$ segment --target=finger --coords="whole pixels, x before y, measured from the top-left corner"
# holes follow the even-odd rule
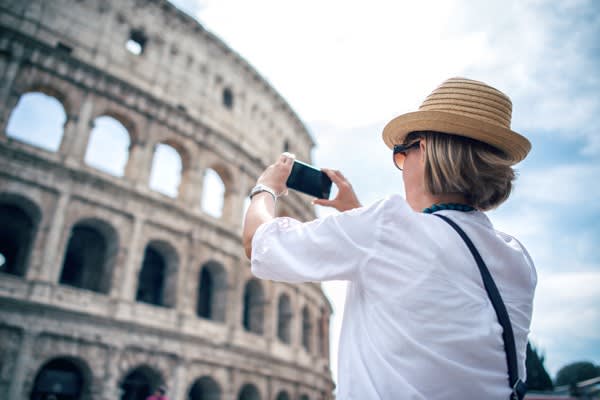
[[[336,170],[334,171],[336,175],[338,175],[341,179],[346,180],[345,176],[340,172],[342,171]]]
[[[294,154],[287,152],[285,152],[281,154],[280,158],[280,162],[284,163],[285,164],[289,163],[293,163],[295,156]]]
[[[322,169],[328,176],[338,187],[346,181],[344,177],[339,175],[339,171],[332,170],[328,169]]]
[[[323,199],[317,198],[312,201],[312,204],[317,205],[329,207],[334,207],[334,202],[333,200]]]

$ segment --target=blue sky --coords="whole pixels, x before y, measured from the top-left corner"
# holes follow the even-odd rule
[[[305,122],[318,144],[313,155],[317,165],[343,170],[366,205],[393,192],[404,193],[400,174],[392,165],[389,151],[380,140],[381,129],[390,118],[416,109],[422,100],[442,81],[453,76],[463,76],[487,82],[508,94],[513,100],[513,129],[527,136],[534,146],[528,158],[517,166],[519,176],[513,195],[503,207],[488,214],[497,228],[517,236],[527,247],[537,265],[538,285],[531,334],[532,341],[546,353],[546,367],[553,376],[562,365],[585,359],[600,364],[600,219],[600,53],[600,3],[591,1],[461,1],[429,2],[308,0],[300,3],[265,0],[246,2],[239,0],[178,0],[173,2],[194,17],[243,56],[284,96]],[[324,285],[337,313],[333,322],[333,365],[335,369],[335,347],[343,304],[344,284],[336,282]]]
[[[503,207],[488,214],[497,228],[516,236],[528,249],[537,266],[538,280],[531,334],[532,342],[546,353],[546,367],[553,376],[565,364],[586,359],[600,365],[600,183],[600,1],[530,1],[500,0],[481,2],[454,0],[435,3],[373,0],[369,2],[342,0],[290,2],[273,0],[173,0],[175,4],[194,17],[252,64],[286,99],[304,121],[318,144],[312,157],[317,165],[341,170],[350,179],[364,205],[393,193],[403,193],[402,178],[391,162],[391,154],[381,140],[381,129],[390,118],[416,109],[424,98],[442,81],[455,75],[485,81],[508,94],[513,101],[513,129],[528,137],[534,146],[528,158],[517,166],[519,176],[513,195]],[[344,298],[344,282],[325,283],[324,287],[336,311],[332,323],[332,366],[335,374],[337,344]],[[164,156],[177,169],[177,159],[165,148]],[[154,187],[161,187],[160,170],[151,176]],[[98,129],[118,129],[99,122]],[[92,153],[86,159],[102,162]],[[169,194],[174,188],[162,187],[162,191]],[[322,215],[332,211],[317,210]],[[40,133],[32,126],[32,134]]]

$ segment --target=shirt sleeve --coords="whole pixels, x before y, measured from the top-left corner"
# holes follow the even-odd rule
[[[372,253],[380,228],[380,223],[384,200],[368,206],[303,223],[288,217],[277,218],[260,226],[253,237],[251,267],[254,275],[262,279],[295,283],[312,281],[317,282],[331,280],[356,280],[361,265],[367,262]]]

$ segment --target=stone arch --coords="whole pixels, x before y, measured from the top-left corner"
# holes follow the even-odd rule
[[[24,277],[27,271],[31,251],[42,215],[40,208],[34,202],[23,196],[10,193],[2,193],[0,196],[0,272],[8,273],[14,275]]]
[[[252,278],[245,284],[243,295],[243,310],[242,317],[244,330],[257,334],[262,335],[264,331],[264,307],[265,305],[264,290],[261,283],[258,279]]]
[[[154,390],[164,383],[163,378],[159,372],[145,364],[142,364],[130,369],[127,373],[125,373],[119,381],[118,386],[120,393],[120,400],[144,400],[153,393]]]
[[[276,399],[277,400],[289,400],[291,399],[290,396],[287,391],[283,390],[282,390],[277,394]]]
[[[155,144],[151,168],[149,185],[151,189],[167,195],[174,198],[178,197],[184,175],[188,172],[190,165],[190,154],[188,150],[176,140],[168,138],[159,141]]]
[[[290,298],[285,292],[279,296],[277,312],[277,336],[282,342],[287,343],[291,343],[291,327],[292,323],[293,315]]]
[[[312,325],[311,314],[308,306],[306,304],[302,309],[302,347],[309,353],[312,349]]]
[[[60,147],[68,118],[64,98],[59,92],[48,87],[43,87],[39,86],[21,94],[16,105],[10,114],[6,128],[7,136],[29,144],[49,151],[56,152]]]
[[[113,273],[119,248],[119,237],[117,231],[106,221],[96,218],[84,218],[75,223],[71,229],[59,280],[60,283],[105,294],[110,292]]]
[[[67,356],[59,356],[46,361],[36,372],[30,394],[30,400],[43,400],[49,398],[50,395],[55,395],[58,399],[71,400],[86,400],[91,399],[93,375],[87,363],[79,358]]]
[[[130,147],[133,142],[133,135],[130,131],[131,123],[124,123],[127,119],[107,113],[98,116],[93,120],[89,140],[84,159],[87,164],[115,176],[123,176],[129,157],[129,151]]]
[[[260,400],[261,397],[258,388],[254,385],[249,383],[245,383],[241,388],[238,395],[238,400]]]
[[[179,266],[179,258],[177,252],[173,246],[166,242],[161,240],[149,241],[145,248],[144,255],[138,278],[138,284],[136,297],[136,301],[171,308],[175,306],[177,273]]]
[[[219,263],[215,261],[208,261],[201,267],[199,276],[196,309],[196,314],[200,317],[217,321],[224,322],[227,303],[227,291],[228,287],[227,280],[227,274],[225,268]]]
[[[222,390],[218,383],[214,379],[209,376],[204,376],[195,380],[192,386],[190,388],[186,400],[220,400],[222,395]]]

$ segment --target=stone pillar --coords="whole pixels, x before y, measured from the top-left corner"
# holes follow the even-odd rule
[[[78,115],[69,115],[65,125],[64,132],[59,150],[59,154],[64,158],[67,163],[76,166],[80,165],[83,161],[93,123],[91,121],[94,105],[92,97],[89,93],[85,93]]]
[[[20,399],[28,397],[23,392],[23,387],[28,367],[31,365],[31,360],[35,336],[35,333],[31,331],[24,331],[21,343],[20,350],[18,354],[13,373],[13,377],[10,386],[8,399]]]
[[[227,381],[231,383],[222,388],[223,392],[223,400],[237,400],[237,392],[240,383],[239,374],[234,368],[228,366],[227,371],[228,378]]]
[[[198,244],[198,239],[192,236],[188,250],[187,263],[186,268],[182,272],[183,278],[181,281],[182,287],[178,291],[179,293],[177,307],[178,312],[185,316],[192,317],[195,315],[195,309],[196,291],[198,283],[198,276],[196,273],[199,262],[197,254],[200,247]]]
[[[204,179],[204,165],[200,160],[196,159],[191,161],[187,171],[184,171],[179,188],[179,194],[178,199],[190,209],[197,211],[201,210],[201,203]]]
[[[132,182],[138,188],[147,188],[149,185],[149,181],[152,164],[152,159],[154,151],[154,147],[149,145],[148,137],[142,137],[142,134],[148,131],[150,124],[150,120],[146,120],[145,126],[139,130],[137,137],[132,142],[130,146],[129,158],[125,170],[125,178]]]
[[[189,276],[189,272],[192,267],[190,263],[192,257],[190,256],[188,247],[185,251],[180,253],[179,265],[177,265],[176,276],[174,291],[174,301],[173,308],[179,313],[184,313],[186,308],[186,301],[187,303],[186,294],[187,284],[189,280],[195,280],[195,278]]]
[[[0,69],[1,67],[0,75],[2,79],[0,81],[0,104],[2,109],[0,113],[0,137],[5,135],[9,116],[18,102],[19,96],[12,93],[12,88],[20,67],[20,61],[13,59],[1,64]]]
[[[244,211],[244,202],[249,193],[250,177],[241,171],[238,171],[237,185],[228,185],[227,190],[225,194],[223,215],[227,217],[229,222],[231,222],[237,229],[241,228],[243,222],[242,219]]]
[[[107,352],[104,381],[103,381],[100,400],[111,400],[120,398],[120,389],[118,386],[119,374],[118,365],[121,349],[111,346]]]
[[[186,372],[187,368],[183,359],[179,359],[174,369],[173,374],[172,385],[168,389],[169,394],[169,398],[173,400],[185,400],[186,392]]]
[[[245,274],[229,272],[228,275],[228,285],[226,318],[226,322],[229,328],[227,342],[231,342],[236,331],[243,329],[242,321],[243,299],[243,294],[245,279]],[[232,271],[239,270],[243,268],[246,268],[245,261],[241,260],[237,268],[233,268]]]
[[[37,279],[54,283],[58,282],[62,264],[58,261],[63,259],[61,253],[63,249],[59,248],[60,244],[61,236],[64,230],[64,224],[67,208],[70,198],[70,194],[66,192],[61,192],[58,198],[54,212],[49,227],[49,231],[46,242],[45,249],[41,260],[32,260],[33,268],[30,268],[27,274],[27,279]]]
[[[0,138],[4,139],[7,135],[6,131],[8,126],[9,119],[11,114],[16,107],[18,103],[20,97],[15,94],[10,94],[2,103],[2,109],[0,112]]]
[[[123,277],[121,289],[121,298],[124,300],[135,301],[135,297],[137,285],[137,277],[140,269],[144,254],[144,243],[141,242],[142,238],[142,229],[145,221],[140,217],[136,215],[134,216],[132,233],[128,247],[128,252],[124,267]]]

